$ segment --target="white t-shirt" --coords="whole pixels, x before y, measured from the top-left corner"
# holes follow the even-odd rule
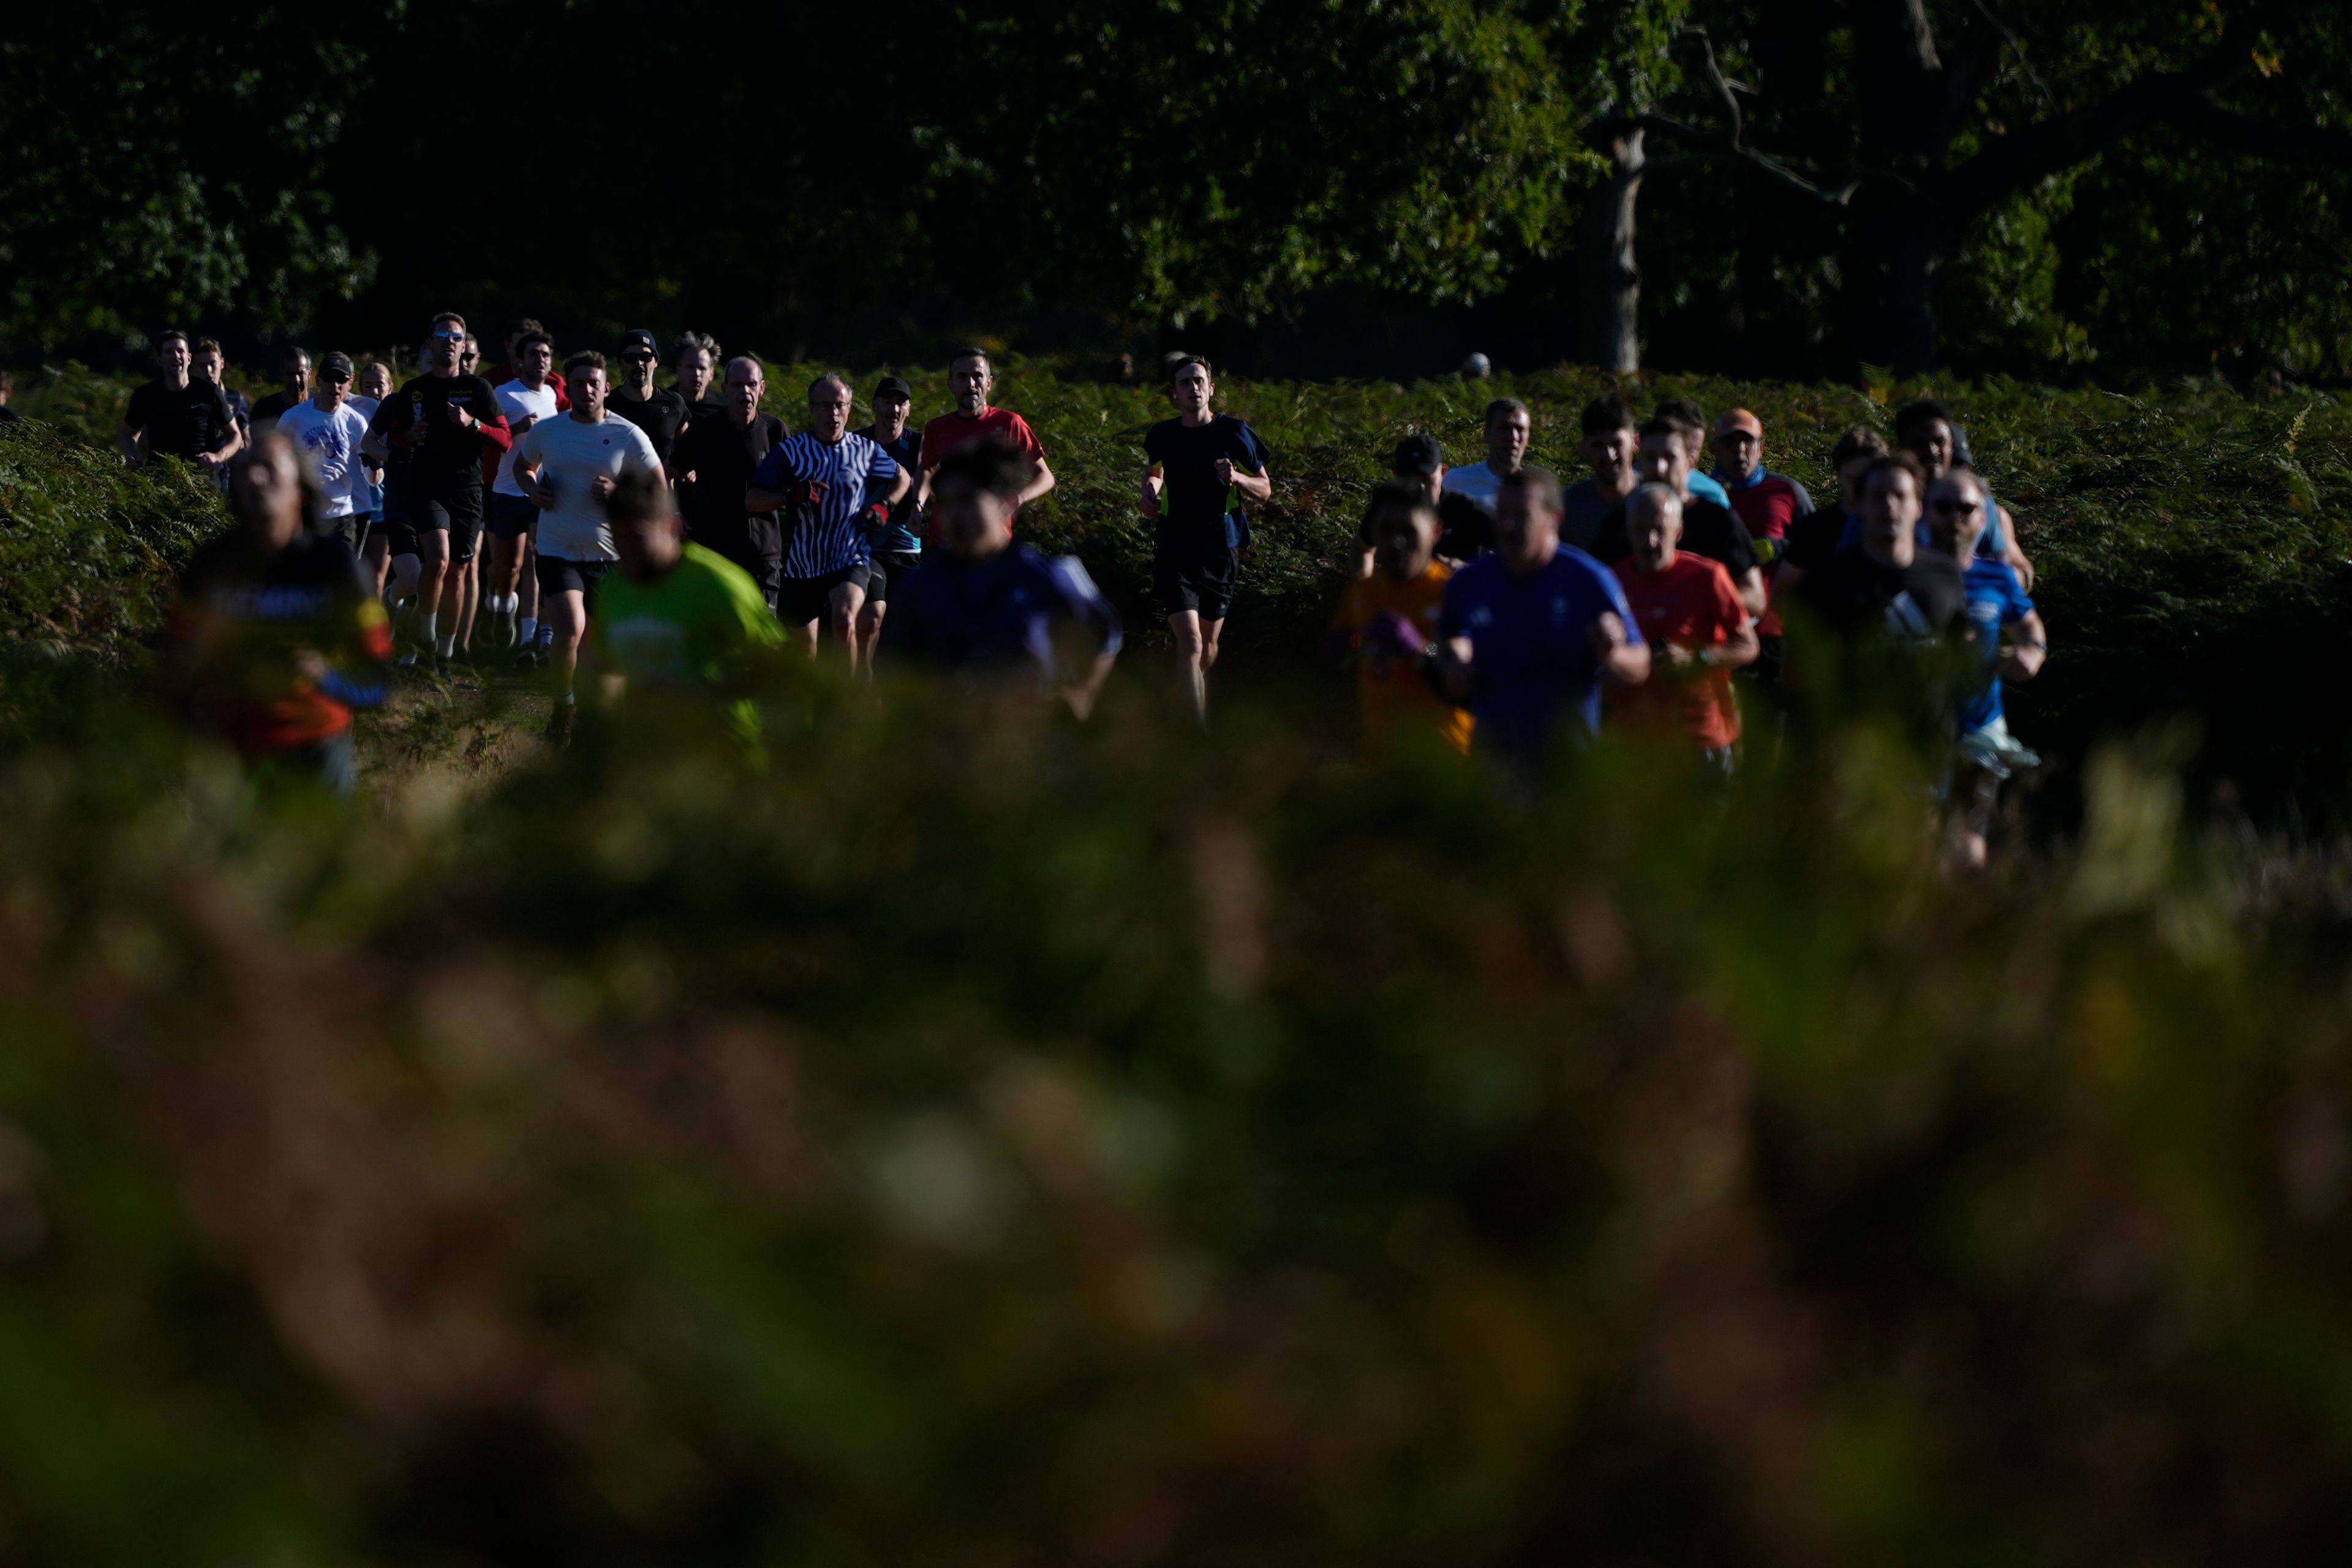
[[[346,402],[329,411],[321,411],[313,401],[307,400],[280,415],[276,427],[308,454],[318,469],[328,494],[327,516],[341,518],[369,509],[369,485],[360,449],[368,427],[367,417]]]
[[[554,418],[558,411],[556,395],[552,386],[544,384],[534,392],[517,378],[495,388],[495,396],[511,431],[522,418],[534,416],[542,421]],[[524,494],[512,474],[520,441],[515,441],[500,458],[492,489],[494,492],[520,498]]]
[[[1443,490],[1462,495],[1491,512],[1495,510],[1501,479],[1486,462],[1447,469],[1441,483]]]
[[[574,411],[534,425],[521,442],[522,458],[539,466],[541,479],[552,488],[556,505],[540,514],[537,547],[541,555],[573,561],[610,561],[617,559],[605,513],[593,492],[593,479],[599,474],[616,477],[625,468],[657,469],[659,460],[648,438],[633,424],[611,415],[593,424],[582,421]]]

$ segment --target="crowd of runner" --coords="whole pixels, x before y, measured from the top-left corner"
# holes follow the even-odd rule
[[[955,406],[915,427],[908,384],[886,375],[866,395],[871,422],[854,429],[856,390],[836,374],[811,383],[800,431],[767,412],[764,365],[691,332],[669,345],[670,386],[654,334],[630,331],[616,353],[558,353],[539,322],[515,322],[490,370],[463,318],[435,317],[414,374],[289,350],[278,392],[250,405],[223,381],[219,345],[169,332],[120,433],[127,461],[178,457],[223,482],[246,528],[203,551],[187,572],[178,637],[192,686],[226,702],[216,720],[249,755],[348,784],[350,710],[383,699],[387,661],[424,670],[500,661],[543,668],[554,698],[551,739],[571,735],[584,649],[601,689],[708,689],[739,745],[758,753],[757,696],[788,648],[836,654],[858,675],[896,660],[963,672],[1017,670],[1086,713],[1122,646],[1119,616],[1075,558],[1050,558],[1013,538],[1020,512],[1055,486],[1045,447],[1020,414],[993,405],[991,356],[959,348],[947,367]],[[2048,648],[2014,522],[1973,469],[1963,428],[1934,401],[1899,410],[1894,447],[1866,426],[1840,437],[1828,505],[1765,464],[1767,433],[1755,414],[1664,400],[1643,416],[1616,395],[1583,408],[1575,482],[1526,462],[1534,421],[1524,402],[1498,397],[1486,409],[1484,461],[1453,468],[1433,436],[1409,435],[1364,510],[1355,575],[1340,594],[1326,656],[1354,672],[1367,752],[1428,743],[1524,767],[1607,725],[1676,735],[1709,773],[1729,776],[1743,752],[1742,712],[1780,716],[1791,693],[1827,677],[1789,648],[1791,605],[1827,637],[1798,647],[1944,650],[1965,673],[1934,682],[1954,753],[1950,816],[1961,853],[1979,862],[2000,781],[2036,760],[2008,733],[2000,689],[2038,671]],[[1181,353],[1164,365],[1172,415],[1146,432],[1138,506],[1155,531],[1152,593],[1170,626],[1182,692],[1202,717],[1252,523],[1273,491],[1270,451],[1246,422],[1218,410],[1211,364]],[[203,670],[252,669],[257,654],[287,673],[268,700]]]

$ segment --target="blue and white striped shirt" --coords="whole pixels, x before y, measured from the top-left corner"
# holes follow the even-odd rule
[[[791,531],[782,565],[783,576],[797,579],[815,578],[858,564],[868,558],[868,544],[861,516],[867,480],[881,480],[885,488],[900,472],[897,462],[871,438],[850,433],[830,446],[804,431],[771,448],[751,478],[751,489],[791,494]]]

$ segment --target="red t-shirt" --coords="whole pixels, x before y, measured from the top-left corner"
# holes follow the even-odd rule
[[[1679,551],[1662,572],[1645,573],[1629,557],[1612,566],[1643,639],[1654,646],[1668,643],[1694,650],[1725,643],[1748,618],[1727,570],[1717,561]],[[1629,724],[1671,724],[1684,729],[1702,748],[1716,749],[1732,744],[1739,734],[1739,718],[1727,668],[1693,665],[1678,668],[1654,654],[1651,674],[1641,685],[1611,689],[1611,716]]]
[[[969,419],[957,412],[936,417],[926,423],[921,436],[919,466],[926,474],[936,468],[946,457],[961,447],[991,436],[1006,442],[1033,463],[1045,460],[1044,449],[1024,418],[1013,411],[991,406]],[[927,516],[923,526],[927,539],[933,534]]]

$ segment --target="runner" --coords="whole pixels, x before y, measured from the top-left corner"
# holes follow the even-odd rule
[[[221,471],[243,445],[231,407],[218,383],[200,380],[192,375],[194,354],[186,334],[174,331],[164,333],[157,344],[156,358],[161,375],[133,391],[118,435],[118,446],[128,466],[138,467],[154,458],[168,457],[193,463],[209,476]]]
[[[1959,432],[1947,405],[1933,398],[1912,402],[1897,411],[1895,424],[1896,443],[1917,457],[1928,482],[1932,483],[1955,463],[1962,460]],[[1986,492],[1986,525],[1977,547],[1979,554],[2009,563],[2025,590],[2030,591],[2034,579],[2033,567],[2015,539],[2014,519]]]
[[[992,437],[1005,441],[1027,458],[1031,473],[1019,500],[1026,507],[1054,489],[1055,481],[1041,445],[1026,421],[1018,413],[992,406],[988,399],[993,384],[992,363],[985,350],[968,346],[952,350],[949,368],[950,388],[958,406],[951,412],[929,421],[923,430],[920,462],[924,477],[916,495],[917,510],[928,511],[929,475],[953,450],[965,444]]]
[[[1764,467],[1764,432],[1759,419],[1748,410],[1736,407],[1717,420],[1712,442],[1717,461],[1714,477],[1727,491],[1730,507],[1761,549],[1771,540],[1770,553],[1776,557],[1791,524],[1814,511],[1813,500],[1800,482]]]
[[[1685,461],[1691,470],[1685,496],[1708,500],[1729,509],[1729,496],[1721,485],[1704,471],[1710,426],[1703,407],[1690,399],[1669,399],[1661,402],[1654,411],[1654,418],[1672,422],[1684,446]]]
[[[1426,679],[1435,649],[1444,593],[1455,569],[1436,556],[1440,528],[1436,507],[1423,483],[1401,476],[1374,489],[1359,536],[1371,540],[1377,569],[1344,589],[1325,647],[1328,662],[1354,668],[1366,761],[1429,737],[1466,755],[1474,731],[1469,714],[1434,693]]]
[[[885,658],[970,675],[1024,676],[1067,703],[1076,718],[1087,718],[1123,642],[1119,617],[1075,557],[1050,558],[1011,537],[1021,497],[1035,481],[1031,455],[999,437],[959,445],[931,475],[938,549],[901,587],[884,631]]]
[[[1218,658],[1220,636],[1237,582],[1239,552],[1251,539],[1244,501],[1265,502],[1271,495],[1270,452],[1253,429],[1235,416],[1213,413],[1213,374],[1208,361],[1188,353],[1173,361],[1169,389],[1179,416],[1152,425],[1144,440],[1149,469],[1140,488],[1142,515],[1160,521],[1155,550],[1154,591],[1176,640],[1181,679],[1197,717],[1205,721],[1208,676]]]
[[[226,357],[220,344],[214,339],[204,338],[194,341],[190,374],[194,379],[218,386],[231,409],[238,432],[238,450],[245,449],[251,442],[251,416],[250,405],[244,394],[225,383]],[[214,473],[225,494],[230,478],[225,466]]]
[[[1791,524],[1772,587],[1775,601],[1792,594],[1804,574],[1841,549],[1852,548],[1859,542],[1864,483],[1871,466],[1890,450],[1884,437],[1871,426],[1855,425],[1841,435],[1831,455],[1831,466],[1838,479],[1837,505],[1817,510]]]
[[[298,346],[289,346],[280,363],[281,390],[266,396],[252,407],[253,432],[256,437],[268,432],[286,412],[309,401],[311,396],[312,364],[307,351]]]
[[[756,584],[740,568],[693,542],[685,542],[674,495],[657,470],[625,468],[615,478],[604,507],[619,565],[597,587],[591,653],[597,666],[618,679],[622,699],[634,709],[679,720],[689,733],[705,730],[714,708],[730,743],[757,766],[763,762],[757,697],[776,684],[785,637]]]
[[[1527,405],[1517,397],[1496,397],[1486,405],[1483,423],[1486,457],[1484,462],[1448,470],[1443,485],[1446,491],[1462,495],[1483,508],[1491,517],[1500,483],[1523,465],[1531,435],[1531,416]]]
[[[337,352],[327,355],[320,368],[316,394],[308,401],[292,405],[268,420],[269,427],[283,434],[310,461],[324,489],[324,506],[313,511],[313,522],[340,538],[356,555],[368,525],[368,480],[361,448],[367,433],[367,419],[347,401],[354,373],[348,357]]]
[[[1635,472],[1643,482],[1660,484],[1686,500],[1681,513],[1680,548],[1724,564],[1750,615],[1760,615],[1766,607],[1766,591],[1757,550],[1744,525],[1728,509],[1696,496],[1688,487],[1689,470],[1686,447],[1680,427],[1662,416],[1643,424],[1634,460]],[[1626,505],[1622,503],[1607,513],[1592,552],[1601,563],[1613,566],[1631,553]]]
[[[614,491],[616,476],[635,468],[667,482],[650,443],[637,426],[605,415],[605,366],[602,354],[584,351],[570,356],[564,367],[573,405],[566,415],[541,420],[523,437],[513,476],[542,514],[536,527],[536,557],[543,618],[553,625],[550,658],[557,677],[557,697],[547,734],[559,746],[570,739],[575,714],[574,679],[579,650],[600,583],[617,556],[603,502]]]
[[[495,386],[520,378],[520,347],[525,338],[536,335],[551,344],[551,335],[536,318],[524,317],[517,320],[509,329],[504,339],[505,357],[487,373],[485,378]],[[565,377],[559,372],[550,371],[545,383],[554,391],[559,412],[568,411],[570,405]]]
[[[481,351],[478,338],[469,330],[465,335],[459,354],[459,369],[461,374],[471,375],[480,374]]]
[[[653,377],[658,351],[652,332],[636,329],[625,334],[620,353],[621,374],[606,400],[607,412],[631,422],[646,435],[667,473],[672,471],[676,442],[690,418],[687,399],[674,389],[656,387]]]
[[[385,525],[384,470],[382,458],[363,443],[358,455],[364,466],[368,480],[367,503],[369,517],[363,534],[362,553],[362,570],[379,598],[383,596],[392,557]],[[374,360],[359,372],[356,390],[347,405],[371,425],[383,398],[392,394],[393,381],[388,365]]]
[[[1590,552],[1597,542],[1603,520],[1612,510],[1625,501],[1638,483],[1633,471],[1633,455],[1639,445],[1638,422],[1631,407],[1620,397],[1611,395],[1596,398],[1587,405],[1580,415],[1580,454],[1590,468],[1591,477],[1578,481],[1565,490],[1561,540]]]
[[[1986,525],[1987,499],[1974,470],[1955,463],[1930,488],[1927,518],[1937,550],[1962,564],[1967,614],[1979,664],[1974,689],[1964,696],[1958,717],[1959,769],[1950,792],[1956,849],[1964,864],[1979,868],[1986,863],[1990,824],[2002,782],[2017,768],[2037,766],[2041,758],[2011,737],[2003,710],[2002,679],[2032,679],[2047,658],[2048,640],[2044,625],[2008,563],[1978,555],[1977,542]]]
[[[487,523],[488,563],[482,594],[491,619],[488,647],[495,653],[512,647],[525,664],[537,659],[537,574],[532,570],[526,620],[524,581],[530,536],[541,512],[514,474],[520,443],[536,423],[558,416],[560,402],[554,383],[552,342],[544,332],[533,330],[517,335],[509,351],[518,373],[495,390],[501,412],[508,423],[512,444],[499,456],[488,503]]]
[[[455,652],[458,619],[463,609],[463,568],[475,558],[483,522],[482,455],[484,448],[509,447],[512,439],[492,388],[481,377],[459,373],[467,333],[463,318],[446,311],[433,320],[424,355],[427,369],[377,408],[370,436],[390,447],[387,504],[393,556],[413,552],[418,559],[414,661],[431,667]],[[453,593],[449,630],[439,629],[444,599]]]
[[[770,452],[788,437],[782,420],[759,409],[764,391],[763,369],[758,360],[742,355],[727,363],[726,400],[716,416],[694,415],[676,450],[677,496],[689,540],[735,563],[753,578],[772,609],[775,606],[782,572],[782,533],[774,510],[749,512],[745,502],[752,477]]]
[[[872,439],[848,431],[854,396],[845,377],[828,374],[810,384],[810,429],[771,448],[753,475],[744,502],[747,512],[792,508],[777,603],[778,617],[788,629],[797,628],[812,658],[817,652],[822,625],[847,652],[853,674],[862,668],[856,629],[864,600],[868,549],[864,521],[870,486],[887,503],[896,503],[912,487],[912,479]]]
[[[1453,698],[1474,715],[1476,749],[1521,768],[1540,765],[1565,731],[1571,740],[1589,737],[1600,725],[1601,680],[1637,684],[1649,674],[1650,654],[1615,576],[1583,552],[1559,542],[1561,505],[1559,480],[1547,469],[1527,466],[1497,490],[1497,550],[1456,572],[1446,587],[1441,617],[1439,668]]]
[[[675,389],[687,404],[689,419],[703,419],[726,414],[730,399],[722,388],[714,387],[714,379],[720,374],[721,357],[719,342],[709,334],[689,331],[679,334],[672,345],[677,379]]]
[[[1959,565],[1947,553],[1919,551],[1917,542],[1926,479],[1916,458],[1906,450],[1874,459],[1864,476],[1862,522],[1857,548],[1835,552],[1807,572],[1791,596],[1849,646],[1885,635],[1908,647],[1934,642],[1962,618],[1967,601]]]
[[[1455,567],[1494,547],[1492,493],[1483,501],[1452,483],[1457,471],[1445,464],[1444,449],[1433,436],[1417,432],[1402,439],[1392,454],[1391,477],[1410,481],[1430,497],[1441,526],[1435,558]],[[1375,566],[1376,542],[1369,531],[1373,521],[1369,511],[1358,535],[1364,556],[1360,564],[1359,577],[1368,576]]]
[[[199,717],[239,750],[260,785],[308,781],[347,795],[352,785],[352,712],[382,702],[391,640],[381,604],[367,592],[354,558],[338,537],[306,526],[306,519],[324,500],[314,477],[284,434],[266,435],[235,468],[230,501],[241,526],[197,550],[184,574],[168,635],[173,684],[189,697]]]
[[[1649,679],[1612,693],[1608,706],[1611,721],[1681,730],[1696,745],[1706,766],[1727,778],[1733,770],[1741,717],[1730,681],[1729,670],[1754,663],[1760,652],[1759,636],[1722,563],[1677,549],[1685,499],[1662,484],[1645,484],[1627,502],[1632,550],[1613,569],[1642,637],[1654,652]]]
[[[868,517],[880,519],[868,536],[869,557],[864,605],[859,617],[857,633],[866,668],[870,672],[890,593],[920,566],[922,543],[915,498],[911,489],[895,503],[883,503],[868,489]],[[904,473],[919,473],[920,439],[908,429],[912,390],[903,379],[891,374],[881,379],[872,395],[873,422],[858,432],[887,452]]]

